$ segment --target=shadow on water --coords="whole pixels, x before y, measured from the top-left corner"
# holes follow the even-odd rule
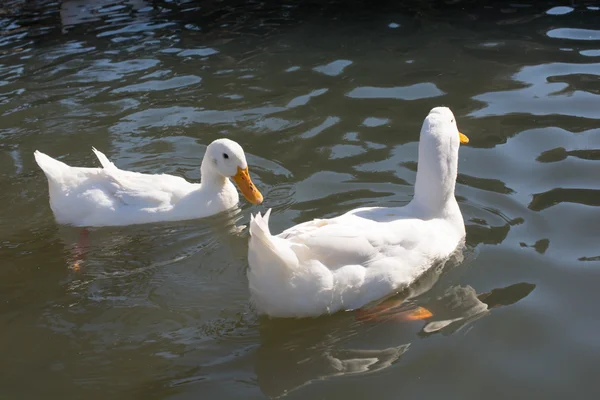
[[[364,312],[359,319],[351,313],[339,314],[329,318],[320,318],[313,320],[273,320],[263,322],[260,327],[261,347],[257,350],[255,371],[261,389],[268,397],[280,397],[315,381],[373,373],[386,369],[401,361],[403,355],[409,350],[414,339],[413,332],[408,325],[413,325],[422,319],[425,324],[418,333],[419,337],[424,338],[440,332],[447,336],[458,332],[476,320],[489,314],[493,309],[514,304],[530,294],[536,286],[525,282],[479,294],[470,286],[450,286],[438,295],[434,293],[426,300],[403,304],[402,300],[390,300],[383,311],[365,318]],[[389,343],[389,330],[394,332],[394,345],[390,347],[379,346],[371,347],[376,343]],[[416,309],[427,310],[429,314],[415,313]]]
[[[447,335],[457,332],[474,321],[490,313],[492,309],[513,304],[530,294],[537,285],[521,283],[479,294],[470,286],[437,284],[441,277],[452,269],[462,268],[463,252],[457,252],[449,261],[431,269],[413,285],[404,292],[356,311],[336,313],[332,316],[309,319],[262,319],[259,327],[261,344],[257,351],[255,371],[261,389],[268,397],[280,397],[311,383],[332,378],[368,374],[383,370],[396,364],[409,349],[414,339],[414,330],[407,326],[422,320],[426,323],[417,336],[426,337],[439,331]],[[392,346],[371,347],[376,343],[389,343],[389,332],[393,332]]]

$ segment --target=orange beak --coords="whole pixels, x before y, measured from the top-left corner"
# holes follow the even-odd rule
[[[463,133],[459,132],[460,143],[462,144],[466,144],[469,143],[469,138],[465,135]]]
[[[242,169],[238,166],[237,173],[232,178],[239,188],[244,197],[252,204],[261,204],[263,200],[263,196],[262,195],[255,186],[250,178],[248,168]]]

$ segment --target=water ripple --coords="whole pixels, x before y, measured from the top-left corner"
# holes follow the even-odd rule
[[[436,97],[444,95],[445,93],[439,89],[432,83],[421,83],[403,87],[394,87],[390,88],[376,87],[357,87],[345,95],[351,98],[362,99],[387,99],[410,100],[422,99]]]
[[[261,107],[253,109],[219,111],[221,110],[201,110],[191,107],[186,107],[175,106],[171,107],[158,109],[151,109],[134,113],[124,118],[122,122],[117,123],[111,130],[115,133],[135,132],[150,126],[155,127],[184,126],[194,123],[209,124],[209,125],[225,123],[233,124],[237,122],[251,120],[283,110],[285,108],[279,107]]]
[[[176,89],[200,83],[203,78],[191,75],[186,76],[180,76],[164,80],[150,80],[142,83],[121,87],[113,90],[112,93],[134,92],[157,91]]]
[[[600,30],[583,29],[571,28],[557,28],[547,32],[547,35],[551,38],[588,41],[595,41],[600,40]]]
[[[114,62],[110,59],[96,60],[91,67],[81,70],[74,75],[79,82],[107,82],[121,79],[131,73],[143,71],[156,66],[161,62],[154,59],[138,59],[118,62]]]
[[[330,76],[336,76],[341,75],[346,68],[352,64],[352,61],[348,60],[337,60],[328,64],[312,68],[314,71]]]
[[[600,64],[596,63],[584,64],[560,63],[547,64],[523,67],[513,78],[518,81],[527,84],[526,88],[504,91],[489,92],[475,96],[473,99],[486,103],[486,106],[470,113],[470,116],[477,117],[504,115],[512,113],[526,113],[534,115],[547,115],[556,114],[595,119],[600,119],[597,111],[600,107],[600,95],[588,92],[583,88],[579,90],[573,88],[567,82],[552,82],[551,79],[586,74],[596,76],[600,75]]]

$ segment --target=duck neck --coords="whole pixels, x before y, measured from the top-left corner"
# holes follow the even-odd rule
[[[415,192],[413,201],[425,215],[432,217],[440,217],[447,216],[448,213],[455,213],[458,208],[455,197],[455,182],[456,182],[458,162],[456,149],[448,148],[451,144],[421,138],[419,145],[418,166],[415,187]]]
[[[203,188],[210,189],[216,192],[218,192],[228,184],[229,180],[218,172],[214,166],[211,160],[205,157],[202,162],[201,167],[201,183]]]

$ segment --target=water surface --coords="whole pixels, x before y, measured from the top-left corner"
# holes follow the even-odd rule
[[[458,3],[284,2],[178,2],[65,0],[61,2],[7,3],[0,17],[0,215],[0,398],[166,399],[275,397],[345,399],[450,398],[462,399],[597,398],[600,393],[596,373],[600,364],[599,317],[600,250],[598,246],[600,215],[600,8],[591,3]],[[465,260],[423,279],[423,293],[386,318],[372,321],[354,312],[307,320],[272,320],[257,317],[249,302],[246,256],[249,214],[272,207],[271,228],[274,233],[312,218],[333,216],[358,206],[406,204],[413,194],[419,130],[427,111],[438,105],[450,106],[471,143],[460,150],[457,196],[468,230]],[[219,137],[233,138],[245,148],[253,179],[266,198],[258,208],[241,201],[239,209],[207,220],[91,230],[88,247],[77,269],[79,229],[56,225],[49,207],[46,179],[32,158],[36,149],[76,166],[97,166],[91,147],[101,149],[118,167],[141,172],[167,172],[198,182],[200,161],[207,144]],[[400,311],[418,305],[435,311],[432,321],[408,321]]]

